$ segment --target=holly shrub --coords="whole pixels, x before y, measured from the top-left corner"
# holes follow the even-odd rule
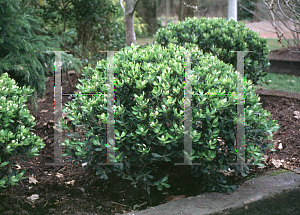
[[[227,19],[221,18],[203,18],[198,19],[196,17],[192,18],[187,18],[183,21],[176,24],[170,22],[167,27],[159,29],[155,35],[154,44],[160,44],[166,47],[170,43],[181,45],[188,43],[195,43],[205,54],[210,52],[224,62],[232,65],[237,70],[237,53],[232,51],[254,51],[252,52],[244,52],[245,57],[244,61],[245,71],[244,73],[246,78],[252,81],[256,86],[259,82],[269,84],[264,78],[266,75],[270,65],[268,58],[269,51],[267,47],[267,40],[263,38],[260,38],[258,33],[249,29],[242,23],[238,23],[232,19],[228,21]]]
[[[34,117],[30,113],[25,104],[27,98],[34,90],[29,87],[27,89],[24,85],[22,89],[17,86],[15,80],[9,78],[7,73],[3,73],[0,79],[0,191],[5,191],[8,186],[13,185],[19,185],[15,183],[24,178],[25,168],[20,173],[15,167],[16,163],[14,159],[18,156],[22,158],[25,154],[29,157],[38,156],[39,150],[45,146],[41,138],[29,131],[35,126]]]
[[[99,61],[95,69],[84,67],[83,75],[77,87],[82,95],[77,95],[75,99],[67,104],[63,111],[68,117],[69,125],[64,118],[59,128],[69,132],[62,144],[66,147],[64,156],[69,155],[72,162],[86,164],[85,169],[92,167],[102,179],[108,179],[108,174],[113,172],[125,179],[131,180],[134,187],[141,186],[150,194],[151,186],[161,190],[168,188],[168,174],[161,178],[154,178],[155,172],[149,165],[156,161],[178,163],[184,163],[184,106],[185,68],[185,51],[191,50],[191,77],[192,93],[201,95],[193,95],[191,99],[192,115],[192,155],[189,159],[194,163],[201,163],[201,165],[191,165],[191,171],[196,177],[200,177],[204,189],[209,191],[232,192],[234,187],[228,185],[228,181],[222,172],[229,169],[229,163],[236,163],[235,144],[236,137],[237,107],[236,91],[237,75],[234,71],[233,67],[219,60],[211,54],[204,54],[193,44],[187,44],[183,47],[170,43],[167,48],[160,45],[146,46],[141,47],[132,45],[114,54],[114,101],[115,162],[125,164],[108,166],[98,164],[107,162],[106,148],[107,138],[107,99],[106,95],[94,96],[88,96],[87,93],[102,94],[107,93],[107,69],[108,65],[106,60]],[[246,159],[252,164],[259,165],[265,149],[272,147],[272,141],[264,142],[271,139],[272,133],[280,128],[273,119],[266,120],[270,115],[267,111],[263,110],[259,101],[259,96],[255,93],[251,80],[246,80],[245,85],[245,111]],[[248,169],[237,165],[233,167],[238,174],[246,175]],[[203,95],[208,94],[233,94],[229,96],[213,96]],[[80,137],[77,128],[82,132]]]

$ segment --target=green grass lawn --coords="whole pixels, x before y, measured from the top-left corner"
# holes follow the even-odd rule
[[[283,48],[282,43],[281,45],[278,41],[278,39],[267,39],[267,45],[270,51],[271,50],[277,49],[281,49]]]
[[[269,85],[263,84],[263,88],[268,89],[278,90],[290,92],[300,93],[300,77],[289,75],[284,74],[268,73],[266,77],[266,80],[270,80],[270,84]],[[258,86],[257,86],[255,87],[260,87]]]

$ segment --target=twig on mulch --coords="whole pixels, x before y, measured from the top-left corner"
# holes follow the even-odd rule
[[[258,94],[265,95],[275,96],[282,97],[292,98],[299,99],[300,99],[300,95],[299,93],[289,92],[277,90],[265,89],[262,87],[263,88],[259,88],[254,91]]]

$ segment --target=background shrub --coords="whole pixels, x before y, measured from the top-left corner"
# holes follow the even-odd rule
[[[85,168],[92,167],[101,178],[108,179],[108,173],[113,171],[124,179],[131,180],[133,186],[142,186],[150,193],[151,186],[157,186],[158,191],[170,187],[167,183],[168,175],[161,178],[156,178],[151,165],[154,161],[172,162],[174,164],[183,162],[184,152],[184,93],[185,81],[185,51],[192,50],[191,57],[191,76],[192,92],[202,96],[191,96],[193,139],[193,153],[190,157],[194,163],[202,163],[198,166],[191,165],[191,172],[202,180],[194,180],[203,183],[207,191],[232,192],[233,186],[229,186],[225,177],[220,171],[229,169],[228,163],[235,163],[236,156],[234,143],[236,136],[236,116],[237,100],[235,95],[237,75],[232,67],[219,60],[211,54],[204,54],[193,44],[186,44],[185,48],[169,43],[168,48],[158,45],[140,47],[132,45],[114,55],[115,96],[114,116],[115,124],[115,162],[122,162],[124,166],[101,166],[97,163],[106,163],[107,111],[107,97],[102,95],[90,97],[86,96],[79,96],[67,105],[63,110],[71,121],[71,126],[66,126],[64,118],[61,126],[56,126],[68,131],[72,128],[73,132],[67,134],[72,140],[66,138],[63,143],[66,147],[66,155],[70,155],[76,163],[88,163]],[[248,79],[245,83],[245,109],[246,161],[258,165],[264,150],[273,146],[269,144],[264,141],[272,138],[272,132],[279,128],[273,120],[266,120],[270,115],[267,111],[263,110],[251,82]],[[107,92],[107,61],[103,60],[97,63],[96,69],[84,68],[83,77],[77,87],[82,94]],[[246,175],[248,167],[243,170],[238,166],[234,166],[237,175],[239,170],[242,175]],[[75,127],[81,128],[85,139],[81,141]],[[207,94],[233,94],[227,97],[211,96],[203,96]]]
[[[238,0],[237,2],[238,6],[237,17],[238,20],[252,20],[253,18],[253,14],[246,10],[241,7],[240,4],[247,9],[251,11],[254,11],[255,7],[254,8],[254,3],[257,3],[257,0]]]
[[[9,78],[7,73],[3,73],[0,79],[0,191],[2,191],[10,185],[18,185],[15,183],[24,178],[22,178],[25,172],[24,168],[21,173],[13,168],[16,164],[14,159],[18,156],[22,156],[26,155],[29,157],[37,156],[40,149],[46,146],[40,138],[28,130],[35,126],[34,117],[32,116],[24,103],[27,101],[27,96],[35,90],[30,90],[30,87],[24,87],[21,89],[17,86],[15,81]]]
[[[154,44],[160,44],[166,47],[170,43],[181,45],[188,43],[194,43],[205,53],[211,53],[219,59],[232,65],[237,70],[237,53],[232,51],[252,51],[254,52],[245,53],[244,63],[245,67],[244,71],[245,77],[253,82],[254,85],[261,81],[268,84],[263,77],[266,76],[270,64],[268,58],[269,51],[267,47],[267,40],[263,38],[260,38],[258,33],[249,29],[242,23],[238,23],[232,19],[228,21],[227,19],[219,18],[203,18],[198,19],[196,17],[192,18],[187,18],[183,21],[176,24],[169,23],[167,27],[159,29],[155,35]]]

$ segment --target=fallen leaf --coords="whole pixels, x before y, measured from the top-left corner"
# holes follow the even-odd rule
[[[277,168],[278,168],[283,165],[282,162],[282,160],[278,160],[272,159],[272,162],[271,163]]]
[[[296,115],[293,117],[299,119],[300,117],[300,112],[298,111],[294,111],[294,115]]]
[[[64,175],[60,173],[56,173],[56,176],[60,178],[64,177],[62,176]]]
[[[75,180],[73,180],[71,181],[65,182],[65,184],[68,184],[66,185],[71,184],[73,186],[74,186]]]
[[[169,202],[175,201],[181,199],[185,198],[185,195],[172,196],[174,195],[170,196],[168,195],[165,199]]]
[[[37,102],[40,103],[44,102],[46,99],[45,98],[43,99],[37,99]]]
[[[39,195],[38,194],[35,194],[31,195],[31,196],[26,199],[28,199],[32,202],[33,202],[38,199],[39,199]]]
[[[34,183],[35,184],[39,182],[33,177],[35,176],[30,176],[29,179],[29,183]]]

